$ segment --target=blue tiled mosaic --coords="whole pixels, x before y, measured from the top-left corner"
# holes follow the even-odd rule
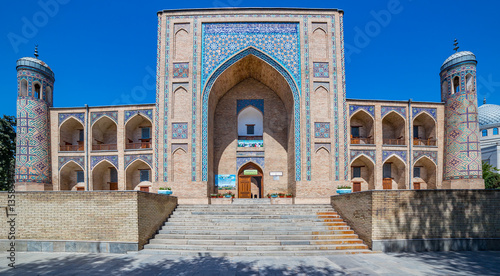
[[[330,138],[330,123],[326,122],[315,122],[314,124],[315,134],[315,138]]]
[[[172,126],[172,139],[187,139],[188,137],[188,123],[173,123]]]

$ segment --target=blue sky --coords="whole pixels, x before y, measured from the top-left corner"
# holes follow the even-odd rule
[[[315,0],[301,1],[220,0],[198,1],[144,1],[132,3],[128,1],[27,0],[23,1],[5,1],[0,12],[0,89],[2,97],[0,104],[0,114],[15,115],[16,87],[16,60],[25,56],[32,56],[35,43],[39,45],[40,58],[52,67],[56,77],[54,100],[54,107],[91,106],[116,104],[155,103],[154,73],[156,66],[156,12],[164,9],[230,7],[284,7],[337,8],[345,11],[344,23],[346,55],[347,98],[376,99],[430,101],[440,101],[439,69],[443,61],[453,53],[453,39],[458,38],[460,49],[474,52],[478,60],[478,89],[480,104],[485,96],[488,102],[500,104],[500,53],[499,49],[500,29],[500,1],[479,1],[449,0],[445,1],[411,0],[319,1]]]

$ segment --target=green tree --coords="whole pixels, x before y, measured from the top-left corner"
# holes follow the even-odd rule
[[[15,130],[16,124],[16,119],[14,116],[10,116],[4,115],[3,118],[0,118],[0,190],[7,191],[9,187],[14,184],[15,166],[16,142],[16,134]]]
[[[497,168],[486,162],[482,161],[482,166],[483,178],[485,182],[485,185],[486,189],[500,189],[500,174],[497,172],[499,171]]]

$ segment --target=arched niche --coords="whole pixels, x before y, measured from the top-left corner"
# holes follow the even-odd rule
[[[252,106],[248,106],[239,112],[238,117],[238,136],[245,137],[262,137],[264,129],[263,128],[263,115],[261,111],[256,108]],[[240,138],[243,139],[245,138]]]
[[[436,164],[432,160],[425,156],[423,156],[416,161],[414,166],[413,175],[412,173],[413,178],[412,183],[413,189],[437,189],[437,173],[436,175],[437,168]]]
[[[386,160],[383,165],[383,171],[382,169],[383,177],[383,189],[391,189],[396,190],[407,189],[406,176],[406,166],[404,162],[399,158],[395,154]],[[386,187],[386,184],[390,184],[390,187]]]
[[[230,60],[231,65],[226,67],[222,66],[225,70],[213,76],[217,76],[209,91],[204,97],[208,97],[206,107],[207,121],[207,161],[202,160],[207,168],[207,179],[209,183],[209,187],[213,187],[216,174],[234,174],[234,172],[225,172],[224,168],[230,163],[234,164],[234,157],[229,156],[230,151],[236,151],[238,135],[238,126],[236,104],[238,100],[263,99],[264,104],[263,135],[264,145],[267,153],[269,148],[276,154],[271,158],[266,157],[266,161],[277,167],[276,171],[283,171],[283,176],[276,185],[293,187],[297,177],[295,168],[300,158],[300,153],[295,152],[295,144],[300,142],[300,120],[295,124],[295,118],[300,119],[300,113],[293,110],[299,106],[300,98],[284,76],[267,58],[256,50],[250,48],[235,56],[241,59]]]
[[[174,52],[175,50],[174,59],[177,61],[185,61],[189,60],[189,56],[191,52],[190,49],[193,47],[189,47],[189,36],[188,32],[184,29],[180,29],[175,35],[175,45]]]
[[[33,82],[33,97],[37,99],[42,99],[42,86],[38,81],[34,81],[36,82]]]
[[[328,37],[326,33],[323,29],[319,28],[318,28],[313,31],[313,33],[311,37],[311,52],[312,56],[315,61],[324,61],[329,58],[328,57]]]
[[[405,119],[401,115],[393,111],[384,116],[382,122],[383,140],[383,144],[388,145],[406,145],[406,137],[405,133],[406,128]]]
[[[364,155],[361,155],[355,158],[351,163],[351,182],[353,191],[358,191],[375,190],[375,180],[374,169],[375,165],[374,165],[373,161]],[[359,188],[354,186],[359,185]]]
[[[361,109],[351,116],[350,123],[350,130],[351,144],[374,144],[374,118],[365,111]]]
[[[116,167],[107,160],[103,160],[92,169],[92,190],[118,190],[118,173]]]
[[[21,81],[21,96],[26,97],[28,94],[28,84],[27,80],[23,79]]]
[[[64,191],[70,191],[85,190],[85,177],[84,170],[81,166],[74,162],[70,161],[64,165],[61,169],[59,173],[59,190]]]
[[[177,148],[172,154],[172,166],[171,181],[178,184],[185,184],[191,181],[190,177],[191,173],[190,168],[190,162],[189,157],[186,151],[182,148]]]
[[[152,185],[152,180],[151,182],[152,177],[151,173],[152,173],[151,167],[145,162],[143,160],[137,159],[126,168],[126,190],[134,190],[147,191],[149,192]]]
[[[96,151],[107,150],[117,150],[117,124],[113,120],[106,116],[103,116],[95,122],[92,126],[92,150]]]
[[[476,90],[474,88],[474,83],[472,74],[468,73],[466,76],[466,90],[469,92]]]
[[[331,107],[330,109],[331,103],[330,96],[328,91],[324,86],[319,86],[311,95],[311,104],[313,111],[311,115],[317,121],[328,119],[331,117]]]
[[[178,87],[174,92],[173,97],[172,119],[179,121],[186,121],[190,119],[191,119],[191,99],[189,94],[187,90],[183,87]]]
[[[125,131],[126,135],[125,140],[126,145],[125,146],[126,149],[148,149],[152,148],[152,124],[150,120],[146,117],[140,114],[136,114],[126,122]]]
[[[433,117],[432,117],[426,112],[422,112],[414,118],[413,123],[413,144],[417,146],[437,146],[437,140],[436,123]]]
[[[85,142],[84,144],[85,138],[84,127],[82,123],[78,120],[73,117],[70,117],[62,123],[59,129],[59,151],[84,151],[85,147]]]
[[[312,181],[331,181],[332,177],[332,164],[330,156],[330,151],[324,147],[320,147],[314,154],[312,160]]]
[[[453,80],[452,84],[453,84],[452,90],[452,94],[460,92],[460,78],[459,76],[455,76],[454,78],[453,76]]]

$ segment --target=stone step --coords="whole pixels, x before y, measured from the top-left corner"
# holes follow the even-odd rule
[[[291,214],[221,214],[211,215],[189,214],[181,214],[177,213],[170,216],[170,219],[175,218],[187,218],[191,219],[204,218],[225,218],[229,219],[238,218],[272,218],[276,219],[287,218],[304,218],[308,219],[313,218],[340,218],[339,214],[324,215],[298,214],[289,215]]]
[[[302,223],[311,222],[341,222],[344,220],[340,218],[324,219],[314,219],[312,218],[308,219],[304,218],[300,219],[299,218],[293,219],[282,219],[276,218],[262,219],[254,218],[256,219],[246,218],[235,218],[231,219],[215,218],[198,218],[194,219],[184,218],[172,218],[168,220],[171,222],[181,222],[204,223],[274,223],[278,224],[283,223],[297,223],[304,222]]]
[[[324,250],[341,250],[364,249],[368,249],[367,245],[361,244],[344,244],[322,245],[258,245],[254,246],[244,245],[219,245],[215,244],[211,245],[192,245],[160,244],[150,244],[145,245],[144,249],[153,249],[176,250],[186,250],[209,251],[301,251]]]
[[[172,250],[150,249],[145,249],[138,252],[128,252],[134,254],[159,255],[191,256],[200,256],[221,257],[244,256],[314,256],[337,255],[367,254],[373,253],[372,251],[364,249],[350,250],[332,250],[310,251],[223,251],[225,252],[217,251],[209,251],[187,250]]]
[[[163,244],[168,245],[172,244],[181,245],[241,245],[250,246],[283,245],[324,245],[347,244],[362,244],[362,241],[358,239],[349,239],[327,240],[204,240],[182,239],[161,239],[158,238],[151,240],[150,244]]]
[[[354,232],[349,229],[345,229],[322,231],[305,231],[301,230],[287,231],[233,231],[229,230],[213,232],[214,231],[200,230],[165,230],[161,229],[163,230],[159,230],[159,234],[180,234],[203,235],[211,235],[215,234],[220,235],[234,236],[257,235],[322,235],[345,234],[353,234]]]
[[[326,240],[353,239],[358,239],[358,236],[355,234],[340,234],[318,235],[306,234],[308,235],[286,235],[288,234],[280,235],[218,235],[207,235],[185,234],[157,234],[154,239],[178,239],[201,240],[264,240],[262,239],[269,240],[319,240],[317,241]]]
[[[241,205],[239,204],[246,205],[258,205],[262,204],[271,205],[271,200],[270,198],[254,199],[246,199],[234,198],[232,204]]]
[[[259,225],[250,226],[244,225],[235,225],[231,227],[231,230],[240,231],[259,231],[274,230],[278,231],[289,230],[307,230],[311,231],[330,230],[334,230],[335,227],[342,226],[347,226],[346,222],[339,222],[339,225],[333,226],[317,226],[309,225],[299,226],[292,224],[285,226],[279,226],[271,225],[267,226]],[[160,229],[165,230],[169,229],[172,230],[184,230],[182,229],[191,230],[209,230],[213,231],[226,230],[228,229],[227,225],[223,224],[219,225],[189,225],[187,222],[185,225],[181,225],[169,224],[165,225]]]

